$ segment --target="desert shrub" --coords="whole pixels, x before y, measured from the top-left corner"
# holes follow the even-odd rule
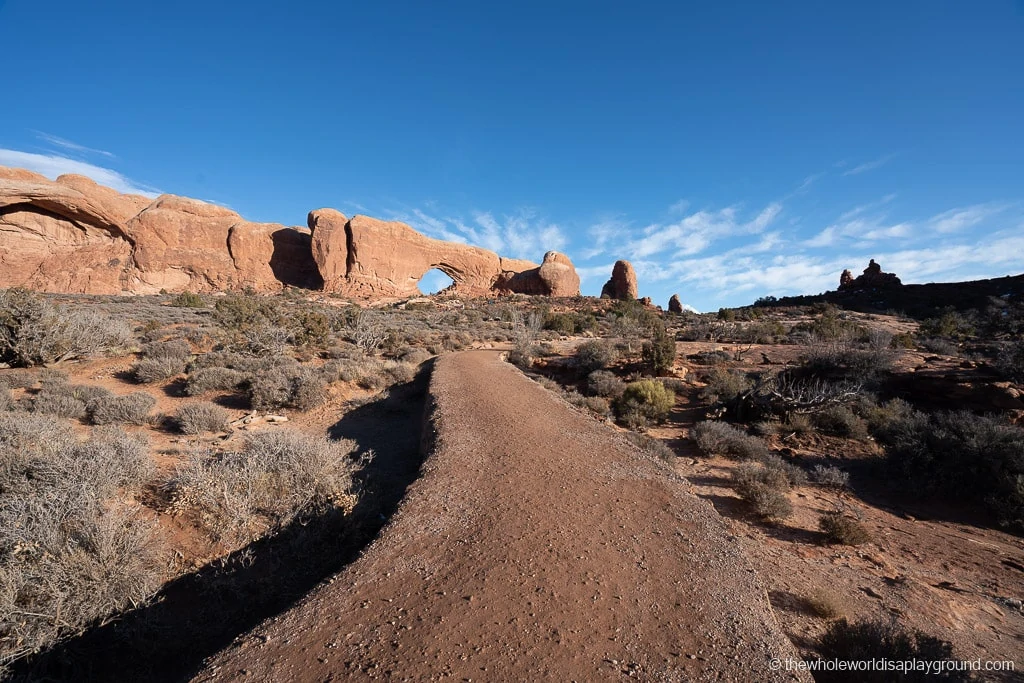
[[[152,342],[143,345],[141,352],[144,358],[151,359],[160,359],[169,358],[180,359],[184,362],[191,357],[192,353],[190,345],[186,342],[182,340],[177,339],[173,340]]]
[[[785,473],[779,468],[766,466],[760,463],[749,462],[739,465],[733,472],[733,485],[738,494],[758,517],[764,520],[780,520],[792,515],[793,508],[786,495],[790,487],[789,481]]]
[[[712,366],[730,362],[733,357],[727,352],[720,349],[715,351],[701,351],[687,356],[687,360],[695,364],[702,365],[710,365]]]
[[[784,422],[784,428],[786,431],[800,435],[808,434],[814,431],[813,423],[809,415],[798,413],[791,413]]]
[[[512,364],[524,369],[530,369],[536,356],[536,347],[532,344],[517,343],[508,354],[507,359]]]
[[[0,387],[0,411],[6,411],[11,409],[14,405],[10,390],[5,387]]]
[[[50,645],[58,639],[80,631],[97,620],[145,602],[158,585],[162,572],[156,561],[150,524],[142,519],[130,505],[107,505],[120,487],[138,488],[154,471],[145,442],[116,428],[97,428],[88,441],[77,442],[68,424],[51,417],[27,414],[8,420],[0,413],[0,590],[0,666]]]
[[[189,308],[201,308],[206,306],[203,299],[199,294],[187,291],[183,291],[172,298],[170,304],[171,306]]]
[[[874,433],[884,448],[891,475],[909,490],[923,496],[937,497],[968,504],[979,504],[996,517],[1000,523],[1018,529],[1024,527],[1024,430],[995,417],[978,416],[967,412],[944,412],[928,414],[916,411],[894,418]]]
[[[196,435],[205,432],[218,432],[224,429],[229,417],[228,411],[212,403],[191,403],[180,407],[175,416],[175,420],[181,432],[188,435]]]
[[[357,346],[367,355],[375,355],[388,339],[390,335],[388,328],[381,316],[374,312],[360,310],[356,315],[349,326],[349,340]]]
[[[611,344],[603,340],[592,340],[579,345],[575,351],[573,362],[580,375],[588,375],[593,372],[603,370],[617,361],[617,352]]]
[[[860,522],[839,512],[833,512],[821,515],[818,521],[820,529],[823,533],[827,542],[832,544],[851,545],[858,545],[868,542],[871,538],[870,534]]]
[[[417,373],[417,365],[407,362],[386,361],[383,366],[384,373],[396,384],[404,384],[414,380]]]
[[[225,367],[204,367],[193,371],[186,380],[185,393],[191,397],[213,391],[226,391],[238,389],[248,381],[248,376],[245,372]]]
[[[548,312],[544,316],[543,329],[551,330],[563,335],[571,335],[578,334],[596,327],[596,320],[592,314],[577,312],[553,313]]]
[[[817,465],[811,471],[811,479],[817,485],[823,488],[838,490],[845,490],[849,484],[849,473],[833,466]]]
[[[998,370],[1007,377],[1015,381],[1024,383],[1024,341],[1018,341],[1001,347],[996,359],[995,365]]]
[[[607,398],[599,396],[592,396],[586,398],[584,402],[585,407],[596,415],[603,418],[609,417],[612,413],[611,405]]]
[[[857,411],[867,422],[869,432],[874,433],[885,428],[895,421],[904,419],[912,414],[914,410],[910,404],[900,399],[893,399],[882,404],[878,404],[873,398],[864,398],[857,403]]]
[[[95,399],[113,396],[112,392],[102,387],[93,385],[74,385],[59,383],[44,383],[41,389],[33,399],[31,408],[33,412],[68,418],[81,418],[86,416],[88,403]]]
[[[588,391],[595,396],[614,399],[620,397],[625,390],[625,383],[612,372],[605,370],[596,370],[588,375],[587,382]]]
[[[642,351],[642,359],[652,373],[659,374],[667,372],[673,367],[676,356],[675,338],[665,330],[664,325],[659,323],[655,327],[651,339],[643,344]]]
[[[894,621],[864,621],[852,623],[843,618],[830,625],[827,631],[819,640],[817,650],[822,660],[867,661],[885,659],[892,661],[942,661],[954,659],[951,645],[917,630],[906,630]],[[815,681],[829,683],[888,683],[894,680],[893,671],[843,670],[832,671],[822,667],[815,672]],[[935,676],[922,670],[916,671],[911,670],[900,674],[898,681],[909,683],[934,681]],[[973,680],[969,672],[945,671],[939,679],[947,681],[966,682]]]
[[[638,418],[651,421],[663,421],[674,406],[675,400],[675,394],[658,381],[648,379],[627,384],[623,393],[616,401],[616,413],[626,422]]]
[[[834,619],[842,616],[847,609],[842,598],[828,590],[820,589],[813,592],[810,596],[805,599],[805,603],[809,611],[816,616],[827,619]]]
[[[77,309],[55,305],[40,295],[24,290],[10,289],[0,293],[0,359],[18,365],[28,366],[52,364],[71,359],[87,357],[112,350],[126,348],[134,342],[131,328],[124,321],[115,319],[93,309]]]
[[[804,367],[816,375],[831,377],[851,377],[860,380],[872,379],[891,370],[896,358],[895,352],[889,347],[882,348],[868,347],[862,348],[848,340],[833,340],[814,343],[803,359]]]
[[[949,307],[939,317],[926,319],[919,324],[920,335],[927,337],[940,337],[961,339],[974,334],[975,330],[972,324],[964,315]]]
[[[692,435],[699,449],[706,455],[721,455],[732,459],[745,460],[766,458],[769,452],[766,444],[759,438],[748,434],[744,431],[728,423],[716,421],[705,421],[696,424],[692,431]]]
[[[187,359],[167,356],[153,359],[145,358],[134,364],[132,368],[132,374],[138,383],[151,383],[163,381],[182,373],[185,369]]]
[[[240,451],[216,454],[205,452],[193,453],[188,463],[178,471],[168,484],[168,490],[177,505],[198,510],[201,523],[212,536],[243,544],[279,530],[297,517],[314,514],[333,508],[352,509],[352,461],[349,456],[356,448],[353,441],[310,437],[296,430],[276,429],[248,436]]]
[[[955,343],[947,339],[937,338],[924,338],[917,341],[917,344],[921,349],[930,353],[948,356],[959,356],[959,346]]]
[[[659,439],[652,437],[648,435],[635,432],[626,432],[626,438],[643,452],[648,455],[667,461],[672,461],[675,457],[675,452]]]
[[[853,412],[850,408],[840,405],[835,405],[813,414],[812,419],[815,427],[823,433],[843,437],[863,440],[868,437],[867,423]]]
[[[701,399],[709,403],[726,402],[751,389],[752,385],[749,379],[744,373],[733,370],[728,370],[722,367],[714,367],[709,373],[706,380],[707,384],[700,392]]]
[[[890,343],[890,347],[894,349],[911,349],[915,348],[915,340],[913,335],[906,332],[895,334]]]
[[[248,394],[253,409],[264,411],[285,408],[292,408],[302,411],[308,410],[325,402],[327,397],[326,385],[320,373],[302,366],[295,366],[270,369],[255,376],[249,384]]]
[[[772,420],[763,420],[754,423],[752,427],[756,435],[760,437],[768,437],[779,434],[783,426],[778,421]]]
[[[39,369],[38,378],[39,382],[43,387],[54,384],[67,384],[70,380],[70,375],[67,371],[52,367]]]
[[[33,387],[39,382],[40,376],[34,372],[22,369],[4,369],[0,371],[0,386],[12,389],[27,388]]]
[[[148,420],[149,414],[156,404],[156,399],[146,392],[134,392],[123,396],[112,395],[95,397],[89,400],[86,406],[87,415],[92,423],[97,425],[114,424],[145,424]]]

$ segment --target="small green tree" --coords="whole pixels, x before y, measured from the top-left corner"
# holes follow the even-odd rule
[[[653,374],[662,374],[668,372],[673,367],[676,356],[675,338],[667,332],[663,323],[659,322],[655,327],[651,340],[644,343],[642,351],[642,359]]]

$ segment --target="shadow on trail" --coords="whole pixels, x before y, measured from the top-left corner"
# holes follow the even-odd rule
[[[380,399],[348,411],[329,431],[330,437],[352,439],[358,443],[358,458],[373,450],[376,456],[355,475],[363,495],[350,516],[337,512],[296,521],[274,536],[253,543],[231,555],[166,584],[151,604],[57,644],[52,649],[12,665],[11,681],[143,681],[161,683],[188,680],[201,669],[203,661],[264,620],[285,611],[315,587],[354,560],[377,535],[399,504],[408,485],[416,478],[423,458],[421,440],[431,363],[424,364],[414,382],[394,387]]]

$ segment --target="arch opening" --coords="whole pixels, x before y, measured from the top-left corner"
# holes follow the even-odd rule
[[[430,295],[438,293],[454,284],[454,280],[448,275],[439,269],[433,268],[425,273],[418,282],[418,288],[421,293],[425,295]]]

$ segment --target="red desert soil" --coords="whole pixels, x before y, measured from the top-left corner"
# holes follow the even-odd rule
[[[771,658],[798,657],[775,620],[764,589],[717,512],[692,494],[686,481],[640,453],[610,429],[581,414],[501,360],[498,351],[470,351],[439,358],[431,383],[437,444],[394,518],[361,558],[287,612],[261,625],[211,660],[195,680],[329,681],[352,678],[594,681],[632,676],[645,680],[780,680],[794,677],[768,668]]]

